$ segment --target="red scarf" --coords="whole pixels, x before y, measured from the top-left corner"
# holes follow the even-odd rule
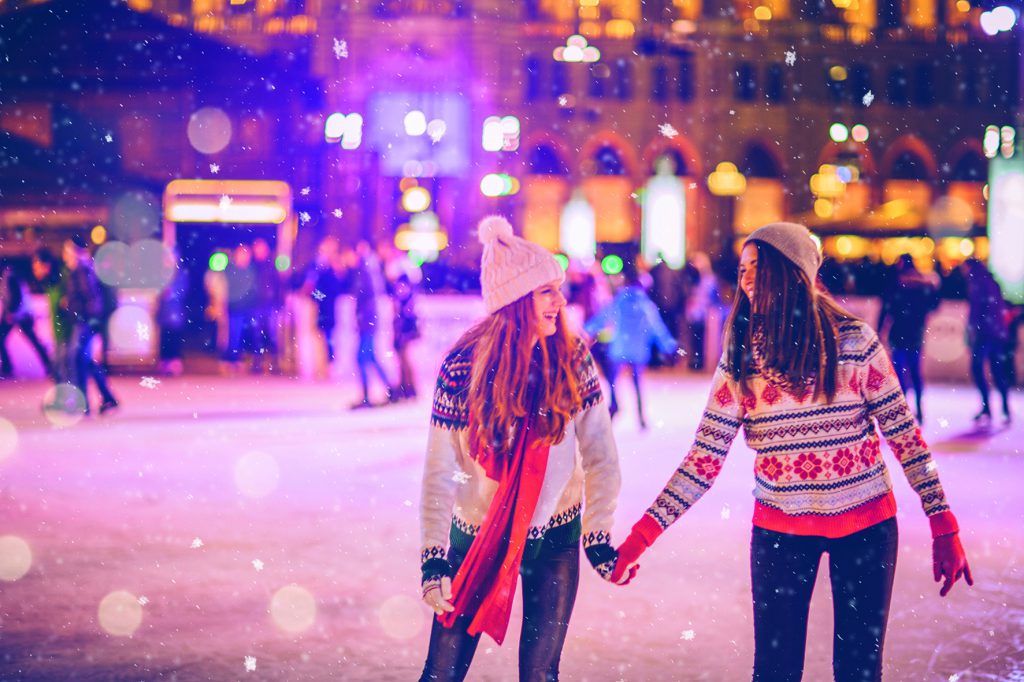
[[[489,447],[472,447],[473,457],[483,467],[488,478],[498,481],[498,486],[481,527],[455,577],[452,586],[454,611],[438,616],[442,625],[449,628],[454,626],[457,618],[463,615],[473,615],[468,631],[472,636],[485,631],[500,645],[506,634],[528,532],[544,479],[550,445],[541,441],[530,442],[530,433],[534,418],[532,411],[521,423],[508,455],[497,454]],[[475,433],[474,424],[470,424],[470,434]]]

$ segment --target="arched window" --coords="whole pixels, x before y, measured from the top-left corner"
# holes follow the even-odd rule
[[[675,148],[668,148],[658,154],[653,166],[650,170],[652,174],[657,172],[657,167],[660,161],[667,158],[670,162],[673,170],[673,174],[677,176],[686,176],[690,172],[686,161],[681,152]]]
[[[769,102],[777,103],[782,101],[785,97],[785,73],[783,65],[779,63],[773,63],[768,66],[766,71],[765,94],[765,99]]]
[[[897,66],[889,70],[887,86],[889,103],[893,105],[902,106],[909,104],[909,89],[908,79],[906,71],[903,67]]]
[[[972,150],[961,156],[953,167],[950,177],[951,180],[957,182],[984,182],[988,174],[988,165],[986,160],[982,154]]]
[[[652,99],[657,102],[666,102],[668,98],[669,78],[668,67],[663,63],[659,63],[654,65],[652,69],[651,94]]]
[[[549,94],[552,99],[556,99],[570,91],[569,73],[565,62],[555,61],[551,63],[552,70]]]
[[[693,100],[696,92],[696,70],[692,53],[685,52],[680,55],[678,78],[677,83],[677,96],[680,101],[689,102]]]
[[[761,143],[752,143],[747,145],[740,169],[744,176],[759,178],[781,178],[782,172],[775,157]]]
[[[548,144],[539,144],[532,149],[528,155],[527,162],[529,174],[534,175],[568,175],[568,169],[554,148]]]
[[[919,106],[929,106],[935,103],[933,68],[931,62],[918,62],[915,66],[915,74],[914,103]]]
[[[617,99],[624,100],[628,100],[632,98],[633,92],[633,66],[628,60],[619,58],[615,63],[615,77],[613,85],[613,94]]]
[[[869,105],[864,105],[864,98],[867,93],[873,91],[871,71],[870,67],[864,64],[856,63],[849,68],[849,89],[850,101],[859,106],[864,107]]]
[[[625,168],[619,153],[615,148],[609,145],[606,145],[599,148],[594,157],[596,164],[596,175],[625,175]]]
[[[541,69],[542,69],[542,60],[535,55],[528,55],[524,61],[524,100],[530,102],[535,101],[541,98],[543,89]]]
[[[734,72],[734,95],[737,100],[747,102],[753,101],[756,97],[757,93],[757,75],[756,70],[753,64],[749,62],[739,62]]]
[[[904,151],[900,155],[894,162],[891,173],[891,179],[898,180],[906,180],[925,181],[929,179],[928,174],[927,167],[923,159],[916,154],[910,151]]]

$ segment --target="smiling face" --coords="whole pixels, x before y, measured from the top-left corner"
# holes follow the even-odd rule
[[[739,286],[746,295],[752,305],[754,300],[758,253],[757,247],[752,243],[748,242],[742,249],[739,267]]]
[[[557,330],[558,317],[566,301],[560,290],[561,280],[554,280],[533,291],[532,295],[537,322],[538,333],[544,337],[552,336]]]

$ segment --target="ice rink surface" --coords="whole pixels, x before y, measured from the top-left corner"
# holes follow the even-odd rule
[[[182,377],[143,387],[138,376],[113,380],[123,407],[117,414],[58,428],[38,409],[48,385],[40,382],[0,382],[0,467],[0,536],[15,536],[31,549],[31,565],[20,579],[0,583],[0,680],[415,680],[425,656],[430,613],[419,601],[418,507],[429,400],[351,413],[352,383],[314,383],[285,378]],[[970,387],[932,386],[927,389],[925,435],[934,450],[947,494],[959,519],[976,585],[959,585],[943,600],[932,580],[928,526],[918,501],[886,448],[900,510],[900,552],[885,658],[885,679],[896,681],[1024,680],[1024,578],[1021,565],[1024,518],[1024,398],[1013,395],[1019,419],[1012,427],[976,431],[970,420],[978,401]],[[624,589],[604,583],[584,560],[581,585],[562,661],[562,680],[749,680],[753,644],[748,558],[752,508],[752,454],[739,438],[714,488],[643,557],[639,579]],[[709,377],[674,370],[647,375],[648,432],[638,430],[629,386],[622,388],[623,411],[616,426],[624,482],[614,535],[619,542],[664,484],[690,443],[708,391]],[[831,680],[831,608],[827,566],[823,564],[812,604],[805,681]],[[518,606],[506,644],[482,641],[469,680],[515,680]],[[17,559],[0,557],[2,570],[17,572]],[[7,538],[5,549],[24,547]]]

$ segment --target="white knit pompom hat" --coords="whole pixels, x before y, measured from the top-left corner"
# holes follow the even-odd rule
[[[478,236],[484,248],[481,263],[481,287],[486,310],[490,314],[528,294],[543,285],[555,280],[563,281],[565,277],[562,267],[552,254],[541,246],[514,235],[512,226],[503,216],[491,215],[481,220],[478,226]]]

